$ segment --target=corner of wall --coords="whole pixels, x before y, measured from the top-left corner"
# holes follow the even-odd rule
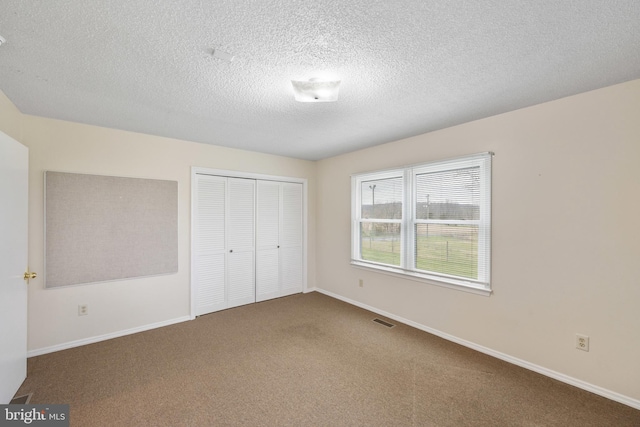
[[[6,95],[4,92],[0,91],[0,130],[19,142],[23,143],[22,123],[23,119],[23,115],[20,111]]]

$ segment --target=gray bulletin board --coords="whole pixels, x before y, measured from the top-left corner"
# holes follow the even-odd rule
[[[45,171],[45,287],[50,288],[174,273],[178,272],[178,182],[174,181],[103,176]]]

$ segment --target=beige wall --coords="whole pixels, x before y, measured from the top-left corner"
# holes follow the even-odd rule
[[[318,162],[317,227],[317,287],[488,348],[635,399],[640,399],[640,226],[640,166],[640,81],[634,81],[348,154]],[[474,153],[494,150],[493,175],[493,296],[486,297],[398,278],[350,266],[350,174]],[[575,349],[575,333],[591,336],[591,352]],[[364,279],[364,288],[358,288],[358,278]]]
[[[28,349],[34,351],[100,336],[175,320],[190,315],[190,167],[196,166],[302,178],[308,179],[309,198],[308,271],[308,287],[314,287],[315,271],[315,163],[311,162],[103,128],[25,115],[21,115],[22,135],[17,139],[30,148],[29,262],[32,271],[43,272],[43,171],[48,170],[81,173],[162,179],[178,181],[179,201],[179,269],[178,274],[46,290],[41,279],[36,279],[29,284],[28,331]],[[77,310],[78,304],[89,304],[89,316],[78,317]],[[0,121],[0,129],[8,133],[14,128]]]
[[[0,130],[10,136],[14,139],[20,141],[21,139],[21,120],[22,114],[6,96],[1,90],[0,92]]]

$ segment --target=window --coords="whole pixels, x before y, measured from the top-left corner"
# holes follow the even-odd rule
[[[490,293],[491,175],[491,152],[476,155],[384,171],[352,175],[352,264],[409,276],[413,278],[447,286],[459,287],[485,294]]]

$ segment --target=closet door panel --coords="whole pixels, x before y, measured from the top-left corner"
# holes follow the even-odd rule
[[[228,178],[228,212],[226,225],[227,237],[227,296],[228,308],[249,303],[255,302],[255,180]]]
[[[194,277],[196,295],[195,314],[200,315],[226,308],[225,289],[225,254],[226,186],[225,178],[201,175],[197,177],[197,188],[195,206],[194,260],[195,264]]]
[[[303,213],[303,184],[297,183],[203,175],[196,175],[193,257],[194,305],[196,315],[302,292],[304,275],[303,242],[304,220]]]
[[[292,183],[282,183],[282,222],[280,252],[280,271],[281,295],[289,295],[295,293],[303,292],[303,260],[302,256],[303,252],[303,199],[302,184]]]
[[[257,224],[256,237],[256,302],[278,297],[280,288],[279,273],[279,253],[280,207],[280,183],[271,181],[257,181],[257,187],[256,220]]]

